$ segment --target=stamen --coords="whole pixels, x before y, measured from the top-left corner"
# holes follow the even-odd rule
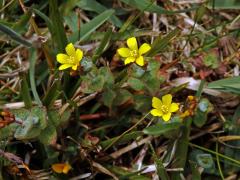
[[[169,112],[169,108],[165,105],[162,105],[161,107],[161,111],[165,114],[167,114]]]
[[[137,57],[138,55],[138,54],[137,50],[134,50],[130,51],[131,58],[132,57]]]

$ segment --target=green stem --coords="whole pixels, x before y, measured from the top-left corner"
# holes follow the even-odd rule
[[[218,153],[203,147],[197,145],[189,142],[189,145],[193,147],[197,148],[210,153],[215,155],[219,155],[218,156],[234,163],[240,166],[240,161],[238,161],[222,154]]]
[[[222,179],[223,180],[225,179],[222,171],[219,159],[219,157],[218,153],[219,155],[218,150],[218,141],[216,141],[216,159],[219,172],[220,175]]]

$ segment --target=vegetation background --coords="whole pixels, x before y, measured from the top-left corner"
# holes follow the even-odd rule
[[[239,0],[104,0],[0,0],[0,112],[0,180],[21,179],[75,179],[161,179],[166,180],[191,179],[238,179],[240,170],[240,100],[239,55],[240,17],[239,13],[240,5]],[[126,40],[131,37],[136,37],[138,44],[149,43],[152,49],[144,56],[145,63],[142,67],[134,63],[126,65],[117,52],[117,48],[126,47]],[[161,117],[151,116],[152,97],[160,97],[171,93],[174,102],[179,103],[179,110],[171,116],[170,120],[165,122]],[[76,71],[67,69],[62,71],[58,69],[60,65],[56,59],[57,54],[65,52],[65,47],[72,42],[76,49],[82,49],[84,54],[80,65]]]

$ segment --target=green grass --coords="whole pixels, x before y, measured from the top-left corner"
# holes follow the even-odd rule
[[[238,25],[239,17],[239,3],[235,1],[220,3],[216,1],[183,4],[179,1],[123,0],[70,0],[28,1],[20,0],[18,1],[0,1],[0,37],[1,43],[0,58],[0,179],[19,179],[21,174],[28,179],[77,179],[81,177],[89,177],[98,179],[152,179],[157,176],[161,179],[182,179],[182,177],[196,179],[222,179],[239,174],[240,169],[239,140],[230,140],[225,137],[238,136],[240,132],[238,120],[240,116],[240,107],[239,94],[240,90],[238,41],[240,36]],[[148,42],[152,49],[144,54],[144,66],[140,66],[135,62],[125,65],[124,60],[117,52],[118,48],[127,47],[126,41],[131,37],[136,37],[138,46]],[[160,98],[167,94],[172,94],[174,103],[179,103],[179,110],[172,113],[170,121],[165,121],[160,117],[155,117],[151,114],[153,97]],[[66,54],[65,48],[71,42],[75,48],[83,50],[83,56],[76,72],[72,69],[59,70],[60,64],[55,57],[59,54]],[[69,163],[71,170],[65,173],[57,173],[50,167],[59,163]],[[77,56],[71,56],[73,61]]]

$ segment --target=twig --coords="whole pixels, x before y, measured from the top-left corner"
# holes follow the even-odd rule
[[[132,150],[146,143],[150,142],[153,138],[152,136],[149,136],[139,141],[135,141],[129,145],[115,152],[110,154],[110,158],[111,156],[114,160],[115,159],[119,157],[123,154]]]

